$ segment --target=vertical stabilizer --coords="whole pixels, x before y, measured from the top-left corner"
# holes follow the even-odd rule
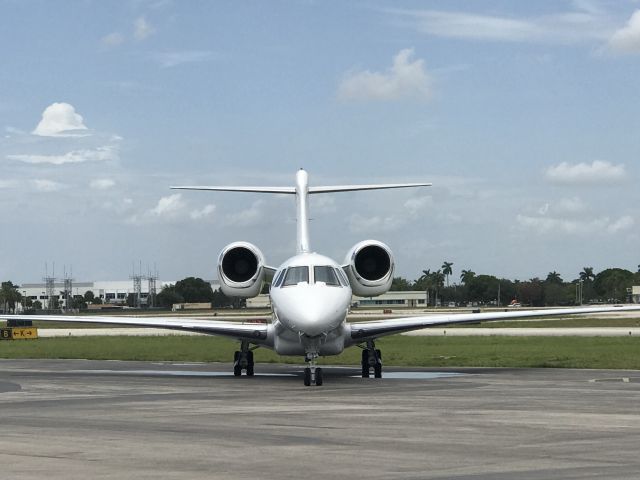
[[[306,171],[301,168],[296,175],[296,198],[297,214],[296,218],[297,226],[297,253],[310,253],[309,227],[308,190],[309,192],[308,179],[308,175]]]

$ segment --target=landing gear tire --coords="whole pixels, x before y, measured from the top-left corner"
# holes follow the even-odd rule
[[[373,368],[373,373],[375,378],[382,378],[382,355],[380,350],[375,348],[374,342],[368,342],[367,347],[363,349],[361,358],[362,378],[370,378],[371,368]]]
[[[311,384],[311,369],[309,368],[305,368],[304,371],[304,385],[306,386],[310,386]]]
[[[322,369],[323,368],[316,368],[315,373],[315,384],[316,386],[320,386],[323,384]]]
[[[374,366],[374,377],[377,378],[382,378],[382,355],[380,350],[376,349],[375,351],[376,355],[376,363]]]
[[[361,362],[362,370],[362,378],[369,378],[370,374],[369,358],[369,354],[367,349],[363,349],[362,352]]]
[[[247,360],[246,375],[249,376],[253,376],[254,374],[254,365],[253,352],[248,350],[247,355]]]
[[[233,368],[234,376],[241,376],[244,369],[247,376],[254,376],[254,363],[253,352],[250,350],[248,350],[248,345],[242,345],[243,351],[234,351],[234,361]]]
[[[239,360],[241,352],[239,351],[235,351],[234,354],[234,364],[233,368],[234,376],[241,376],[242,372],[242,369]]]

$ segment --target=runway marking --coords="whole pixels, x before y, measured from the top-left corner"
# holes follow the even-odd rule
[[[632,382],[630,377],[621,377],[619,378],[609,378],[591,379],[590,378],[589,383],[605,382],[619,382],[628,383]]]
[[[450,377],[466,375],[467,374],[456,372],[383,372],[383,378],[388,379],[397,379],[420,380],[424,380]],[[351,378],[360,378],[360,376],[354,376]]]
[[[89,374],[94,373],[98,374],[119,375],[143,375],[166,376],[188,376],[203,377],[232,377],[234,376],[232,372],[211,372],[191,371],[169,370],[73,370],[68,373],[74,373]],[[279,377],[280,376],[295,376],[294,374],[284,373],[280,374],[264,373],[256,373],[255,376]]]

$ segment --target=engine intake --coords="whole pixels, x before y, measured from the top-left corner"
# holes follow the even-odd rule
[[[345,259],[347,266],[346,271],[354,294],[362,297],[376,296],[385,293],[390,289],[393,277],[394,263],[393,256],[389,247],[381,242],[373,240],[367,240],[357,244],[350,250]]]
[[[235,242],[225,247],[220,254],[218,262],[218,270],[222,293],[228,296],[243,297],[255,297],[260,293],[265,276],[264,267],[265,262],[261,251],[254,245],[247,242]]]

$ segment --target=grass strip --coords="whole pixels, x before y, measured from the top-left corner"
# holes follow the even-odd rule
[[[633,337],[412,337],[395,335],[378,340],[377,345],[382,351],[385,365],[437,367],[443,366],[460,367],[530,367],[629,369],[640,369],[640,338]],[[182,337],[178,336],[148,337],[115,336],[111,337],[82,337],[48,338],[0,342],[0,358],[68,358],[161,361],[219,362],[230,362],[239,343],[219,337]],[[260,348],[255,351],[255,361],[261,363],[284,363],[303,364],[302,357],[282,357],[269,350]],[[322,364],[358,365],[360,361],[360,348],[349,348],[339,356],[325,357],[320,360]]]

